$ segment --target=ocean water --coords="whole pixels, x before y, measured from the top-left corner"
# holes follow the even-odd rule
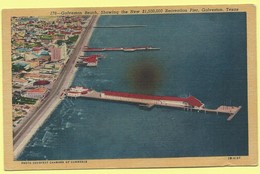
[[[105,58],[101,59],[96,68],[79,67],[78,71],[73,82],[73,86],[79,85],[88,87],[100,91],[107,90],[183,97],[192,95],[200,100],[209,108],[216,108],[221,105],[243,106],[232,121],[227,121],[227,116],[205,113],[185,111],[166,107],[155,107],[151,109],[144,109],[135,104],[102,101],[79,98],[78,99],[66,98],[56,109],[27,145],[18,160],[38,160],[93,159],[140,158],[183,157],[248,155],[247,71],[246,32],[246,13],[217,13],[215,14],[191,14],[157,15],[102,16],[98,21],[98,25],[147,25],[146,27],[130,28],[96,28],[89,43],[89,47],[129,47],[150,45],[161,49],[157,51],[121,52],[103,52]]]

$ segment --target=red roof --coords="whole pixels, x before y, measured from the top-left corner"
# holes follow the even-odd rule
[[[86,56],[81,56],[81,58],[85,58],[94,57],[100,58],[104,56],[100,54],[92,54],[94,55]]]
[[[46,80],[39,80],[35,82],[34,81],[33,85],[46,85],[50,84],[50,82]]]
[[[78,94],[82,92],[69,91],[68,93]]]
[[[72,33],[73,35],[77,34],[81,34],[81,32],[79,30],[78,32],[74,32]]]
[[[80,93],[82,94],[86,94],[91,91],[93,90],[87,90]]]
[[[203,104],[196,98],[192,96],[190,96],[186,98],[175,97],[169,96],[155,96],[151,95],[137,94],[128,93],[120,92],[104,91],[102,92],[106,95],[122,97],[131,98],[141,99],[156,100],[161,100],[178,101],[187,102],[189,105],[194,106],[201,107]]]
[[[61,34],[71,34],[71,32],[65,31],[61,31]]]
[[[93,56],[90,56],[84,59],[83,61],[89,63],[96,63],[97,61],[97,56],[95,55],[91,55]]]
[[[56,33],[54,31],[50,31],[46,34],[50,35],[54,35]]]
[[[49,30],[53,28],[50,27],[44,27],[44,30]]]
[[[43,48],[40,47],[33,47],[32,51],[39,51]]]
[[[204,105],[202,102],[193,96],[188,96],[190,97],[186,98],[186,102],[193,106],[202,107],[200,106]]]
[[[37,88],[33,89],[27,90],[27,93],[45,93],[47,89],[45,88]]]
[[[73,27],[74,30],[81,30],[83,28],[80,26],[76,26],[78,27]]]

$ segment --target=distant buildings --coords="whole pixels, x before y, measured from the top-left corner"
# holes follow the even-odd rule
[[[31,109],[35,106],[36,101],[44,97],[49,89],[51,89],[60,72],[66,63],[69,57],[67,52],[70,52],[82,31],[84,26],[87,22],[88,16],[62,16],[53,18],[45,17],[11,17],[11,47],[12,69],[12,85],[13,97],[17,99],[13,101],[13,115],[14,121],[18,124],[22,118],[28,114]]]

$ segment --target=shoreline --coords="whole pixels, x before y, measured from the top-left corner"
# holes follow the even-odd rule
[[[38,130],[45,122],[58,106],[64,99],[65,98],[56,98],[52,103],[51,107],[49,107],[45,113],[42,116],[40,120],[38,120],[37,124],[31,129],[30,133],[26,135],[21,143],[17,147],[14,151],[14,159],[17,159],[28,143]],[[72,83],[78,69],[76,67],[70,71],[74,73],[71,73],[70,78],[66,86],[68,86],[69,87]]]
[[[50,115],[60,103],[63,99],[60,98],[60,94],[64,91],[62,90],[69,88],[76,74],[78,68],[75,67],[75,65],[83,47],[88,44],[95,28],[94,27],[96,23],[98,20],[99,16],[92,16],[90,20],[92,19],[94,21],[91,25],[91,20],[87,26],[88,27],[90,27],[89,30],[85,29],[84,30],[81,34],[81,36],[75,44],[79,44],[74,49],[69,59],[72,59],[71,61],[66,63],[66,67],[63,67],[63,70],[65,71],[65,68],[69,68],[68,72],[63,72],[66,74],[60,74],[58,78],[59,80],[60,81],[57,80],[55,85],[60,86],[59,91],[57,91],[58,86],[56,89],[52,89],[52,95],[54,95],[52,99],[50,93],[48,97],[50,101],[48,103],[47,101],[48,99],[43,103],[42,104],[47,106],[43,106],[34,112],[35,115],[32,115],[30,119],[29,117],[27,124],[26,122],[24,126],[20,126],[22,130],[18,133],[22,132],[23,134],[22,135],[18,137],[16,141],[15,140],[16,137],[14,135],[13,151],[13,155],[15,160],[17,159],[25,147],[29,142],[30,140],[37,131],[49,117]],[[34,122],[34,123],[27,126],[27,125],[30,121]],[[36,117],[37,120],[33,120],[32,117]],[[38,115],[36,112],[40,112]],[[42,112],[39,110],[44,110]],[[74,57],[75,60],[73,60],[73,57]]]

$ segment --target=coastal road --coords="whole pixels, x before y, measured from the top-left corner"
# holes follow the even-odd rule
[[[67,86],[69,82],[68,78],[72,75],[71,73],[75,67],[76,61],[83,47],[89,40],[93,31],[93,28],[95,24],[98,19],[98,16],[91,16],[90,19],[89,23],[85,29],[82,33],[80,38],[71,55],[69,59],[63,68],[56,81],[54,82],[53,87],[45,98],[43,102],[38,107],[31,116],[27,118],[24,122],[20,123],[21,124],[18,128],[14,130],[13,135],[13,142],[14,152],[19,147],[24,140],[26,136],[30,134],[32,129],[37,125],[39,121],[50,108],[52,108],[55,103],[60,100],[60,96],[63,91]],[[16,157],[20,154],[15,154]]]

